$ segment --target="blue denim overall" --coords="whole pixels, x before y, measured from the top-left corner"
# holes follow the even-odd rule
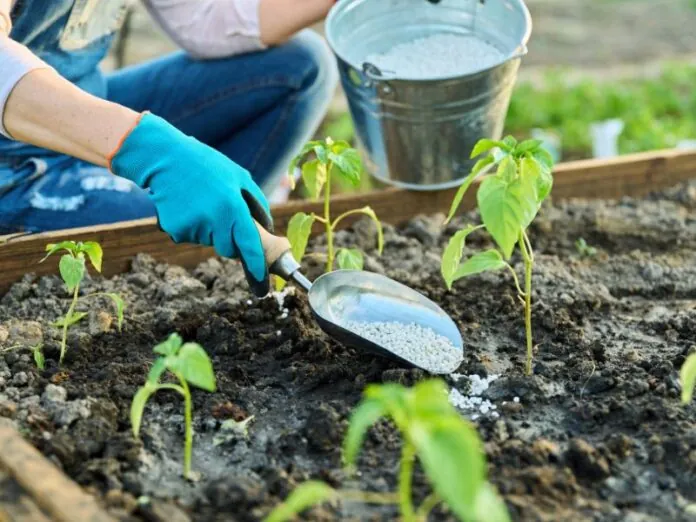
[[[195,60],[182,51],[105,75],[98,69],[125,17],[129,0],[18,0],[12,10],[13,28],[10,37],[25,45],[72,83],[96,96],[127,106],[139,112],[148,110],[164,118],[184,132],[217,149],[250,171],[267,194],[276,186],[292,156],[315,131],[326,110],[337,83],[335,63],[328,46],[313,31],[303,31],[284,45],[267,50],[214,60]],[[127,180],[112,175],[108,170],[73,158],[0,137],[0,234],[21,231],[35,232],[93,225],[154,216],[154,208],[144,192]]]

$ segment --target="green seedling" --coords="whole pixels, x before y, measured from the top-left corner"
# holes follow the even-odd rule
[[[59,251],[65,251],[59,262],[59,271],[68,291],[72,296],[71,304],[66,314],[55,322],[53,326],[62,328],[62,333],[59,363],[62,363],[65,356],[67,345],[67,335],[69,327],[77,323],[87,316],[87,312],[75,311],[78,303],[80,286],[87,271],[86,262],[86,256],[96,271],[101,273],[103,254],[100,244],[92,241],[84,242],[64,241],[56,244],[48,244],[46,248],[47,254],[40,262],[44,261],[49,257]],[[123,320],[123,313],[125,306],[123,299],[116,293],[95,293],[83,297],[93,297],[102,296],[110,298],[113,302],[116,309],[118,329],[121,331]]]
[[[682,389],[682,403],[685,405],[691,402],[696,384],[696,353],[693,353],[688,356],[680,371],[680,377]]]
[[[378,253],[382,254],[383,244],[383,232],[381,223],[374,212],[369,206],[347,211],[332,219],[331,206],[332,183],[335,177],[355,186],[359,185],[363,168],[359,153],[345,141],[334,142],[330,137],[323,141],[312,141],[306,144],[300,153],[292,161],[289,168],[290,179],[294,181],[294,174],[296,167],[301,166],[302,177],[304,184],[312,199],[324,198],[323,214],[320,216],[313,213],[309,214],[301,212],[294,215],[288,223],[287,236],[291,244],[293,256],[299,261],[304,257],[308,241],[314,224],[318,222],[325,226],[327,246],[326,272],[332,271],[336,262],[341,269],[362,269],[364,260],[361,250],[355,249],[341,248],[336,253],[334,245],[334,232],[341,221],[350,216],[360,214],[370,217],[376,223],[378,235]]]
[[[397,384],[371,385],[366,388],[363,400],[353,412],[343,446],[343,458],[348,470],[354,472],[359,453],[368,429],[383,417],[393,422],[403,438],[397,493],[388,494],[335,489],[321,482],[311,481],[303,484],[291,493],[287,500],[266,518],[264,522],[284,522],[308,508],[319,503],[340,501],[398,505],[402,522],[424,522],[433,508],[443,501],[462,522],[506,522],[510,520],[506,506],[486,477],[486,464],[482,444],[474,427],[462,418],[449,402],[446,386],[441,380],[434,379],[421,382],[411,389]],[[412,475],[417,457],[434,491],[415,508],[412,496]]]
[[[40,370],[45,370],[45,357],[43,351],[43,343],[39,343],[33,346],[15,345],[2,349],[0,349],[0,353],[8,353],[15,350],[19,350],[27,348],[32,351],[33,357],[36,367]]]
[[[443,253],[441,268],[442,274],[448,288],[458,279],[487,271],[508,270],[511,274],[524,309],[527,349],[526,372],[529,376],[532,372],[533,347],[531,317],[532,271],[535,256],[526,230],[537,215],[542,203],[550,194],[553,182],[552,171],[553,161],[550,154],[542,148],[540,140],[529,140],[518,143],[515,138],[509,136],[500,141],[485,139],[479,141],[472,151],[471,158],[483,156],[476,164],[455,195],[446,222],[450,221],[455,215],[467,190],[476,179],[490,172],[495,168],[495,172],[485,177],[481,182],[477,192],[477,203],[483,224],[476,226],[470,225],[454,234]],[[485,229],[492,237],[498,247],[475,254],[466,260],[462,261],[464,247],[467,236],[478,229]],[[524,263],[524,291],[520,286],[518,276],[509,261],[516,245],[519,249]]]
[[[216,381],[211,362],[206,352],[198,343],[183,343],[182,338],[175,333],[170,335],[168,339],[154,347],[154,352],[161,356],[154,363],[148,375],[146,383],[136,392],[131,405],[130,418],[134,435],[138,438],[145,406],[147,402],[154,393],[161,390],[174,390],[184,398],[185,434],[184,457],[184,477],[192,480],[191,465],[191,459],[193,439],[192,414],[192,404],[189,383],[194,386],[210,392],[216,392]],[[177,379],[178,383],[161,383],[160,378],[167,371]]]
[[[578,238],[575,243],[576,250],[581,257],[594,257],[597,253],[597,249],[591,246],[589,246],[583,238]]]

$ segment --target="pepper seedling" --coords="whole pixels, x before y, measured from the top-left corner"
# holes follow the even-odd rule
[[[191,465],[193,438],[192,413],[192,402],[189,384],[209,392],[216,392],[216,381],[211,361],[202,346],[196,343],[183,343],[182,337],[173,332],[167,340],[154,347],[154,353],[161,355],[154,363],[148,375],[146,383],[136,392],[131,405],[130,417],[133,433],[135,437],[139,436],[140,429],[145,406],[152,395],[161,390],[173,390],[180,394],[184,400],[185,435],[184,452],[184,469],[183,474],[185,478],[192,480]],[[161,377],[167,371],[177,379],[179,384],[160,382]]]
[[[43,346],[42,342],[37,344],[32,346],[18,345],[14,345],[0,350],[0,354],[4,353],[8,353],[15,350],[27,349],[31,350],[36,367],[40,370],[45,370],[45,357],[43,351]]]
[[[46,248],[47,254],[40,262],[44,261],[52,255],[59,251],[65,251],[59,262],[59,271],[68,291],[72,294],[72,301],[66,314],[53,323],[53,326],[62,327],[62,335],[59,361],[61,364],[65,356],[67,345],[67,334],[69,327],[77,323],[89,314],[75,310],[78,303],[80,286],[87,271],[86,262],[87,256],[97,273],[102,271],[103,252],[99,243],[92,241],[85,242],[65,241],[55,244],[48,244]],[[117,293],[93,293],[84,298],[102,296],[110,298],[113,302],[116,309],[118,330],[121,331],[125,304],[123,300]]]
[[[458,279],[487,271],[507,270],[511,273],[520,299],[524,307],[527,352],[526,361],[526,374],[531,376],[533,351],[531,315],[532,275],[534,255],[527,229],[536,216],[543,202],[551,192],[553,181],[552,173],[553,159],[538,140],[529,140],[519,143],[511,135],[500,141],[485,139],[479,141],[472,151],[471,158],[486,155],[477,161],[455,196],[445,223],[449,223],[456,213],[467,190],[476,179],[497,167],[496,171],[482,180],[477,192],[477,203],[483,225],[474,226],[470,225],[454,234],[444,251],[441,266],[441,272],[448,288]],[[478,229],[485,229],[493,238],[498,247],[474,255],[462,262],[463,252],[467,236]],[[524,264],[524,291],[520,286],[518,276],[509,262],[516,244],[519,248]]]
[[[266,518],[264,522],[284,522],[308,508],[319,503],[340,501],[398,505],[402,522],[424,522],[432,509],[443,501],[461,521],[508,522],[509,516],[506,506],[486,477],[486,463],[482,444],[474,427],[464,420],[449,402],[446,386],[442,380],[430,379],[419,383],[411,389],[397,384],[370,385],[365,390],[363,400],[353,412],[344,442],[343,459],[349,471],[354,470],[359,452],[369,428],[385,416],[394,423],[403,438],[397,494],[388,494],[334,489],[323,482],[311,481],[303,484],[291,493],[287,499]],[[412,477],[416,456],[434,490],[416,509],[412,497]]]
[[[575,243],[576,250],[581,257],[593,257],[597,255],[597,249],[587,244],[584,238],[578,238]]]
[[[288,223],[287,236],[291,244],[293,256],[299,261],[303,258],[314,223],[319,222],[325,226],[327,246],[326,273],[332,271],[336,262],[341,269],[362,269],[364,262],[362,251],[354,248],[342,248],[335,252],[334,241],[334,232],[341,221],[350,216],[360,214],[370,217],[377,226],[377,246],[380,256],[383,249],[383,232],[381,223],[370,206],[347,211],[332,219],[331,212],[331,202],[332,180],[335,175],[355,186],[359,185],[363,168],[359,153],[345,141],[334,142],[330,137],[323,141],[312,141],[306,144],[299,154],[292,160],[289,169],[290,180],[294,189],[294,171],[300,165],[304,184],[312,199],[324,198],[323,215],[300,213],[294,215]]]

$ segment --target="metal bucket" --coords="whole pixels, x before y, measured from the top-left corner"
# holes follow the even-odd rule
[[[500,139],[521,58],[527,53],[526,45],[531,33],[531,17],[523,0],[338,0],[326,20],[326,36],[338,60],[342,83],[368,171],[384,183],[416,190],[436,190],[459,185],[475,163],[469,157],[475,143],[482,138]],[[474,36],[487,42],[503,53],[504,59],[498,65],[464,75],[423,79],[400,77],[395,73],[380,70],[373,64],[363,62],[368,55],[384,52],[396,45],[439,33]]]

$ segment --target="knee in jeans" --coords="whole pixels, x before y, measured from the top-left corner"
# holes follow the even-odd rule
[[[305,71],[301,88],[304,91],[309,91],[320,100],[326,100],[332,97],[338,84],[338,74],[336,60],[328,44],[321,35],[310,29],[306,29],[297,34],[291,41],[295,53],[293,53],[298,61],[299,69]]]

